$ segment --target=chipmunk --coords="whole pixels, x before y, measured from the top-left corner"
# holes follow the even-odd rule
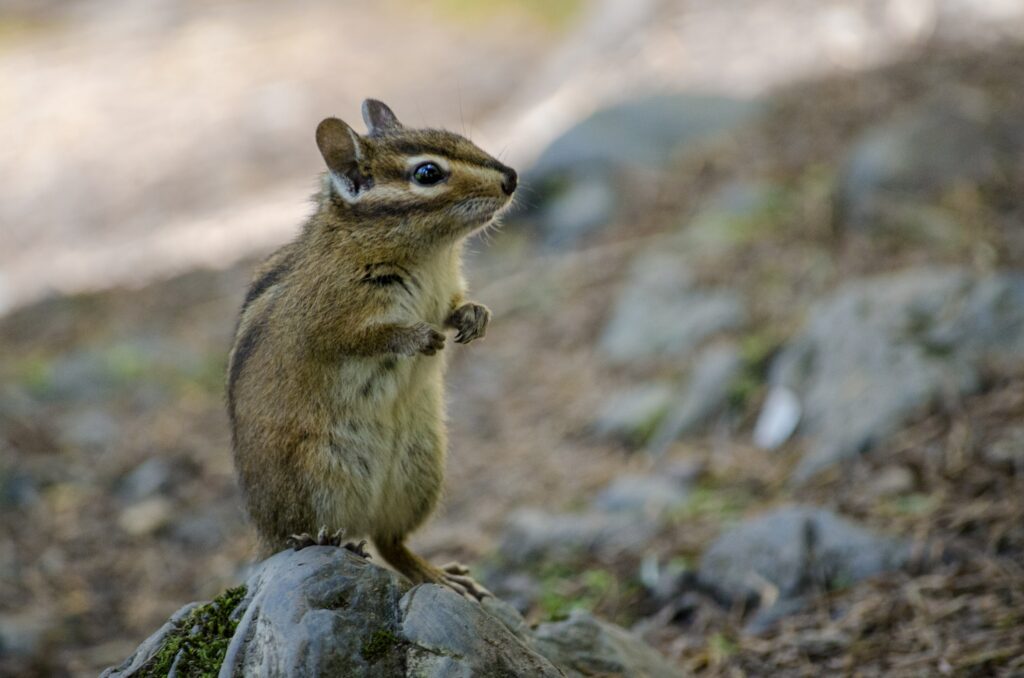
[[[462,245],[466,237],[490,224],[511,202],[518,174],[461,136],[442,130],[405,128],[386,104],[368,98],[361,108],[368,133],[362,136],[338,118],[325,118],[316,129],[316,142],[327,167],[312,216],[295,239],[275,252],[258,267],[242,307],[228,366],[227,389],[235,462],[245,500],[265,555],[290,545],[340,544],[342,538],[368,537],[386,561],[414,583],[436,582],[474,599],[488,594],[459,564],[437,568],[409,550],[404,541],[432,513],[441,492],[447,444],[443,397],[445,329],[455,329],[457,344],[483,338],[492,314],[485,306],[465,300],[466,287],[461,270]],[[345,546],[362,554],[364,542]]]

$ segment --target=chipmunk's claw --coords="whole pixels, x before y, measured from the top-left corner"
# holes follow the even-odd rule
[[[440,583],[452,589],[469,600],[481,601],[486,597],[494,597],[491,592],[473,579],[469,574],[469,569],[463,565],[453,562],[440,567],[441,575]]]
[[[448,319],[447,324],[457,330],[455,339],[456,343],[464,344],[484,337],[491,317],[491,311],[484,306],[474,303],[467,303],[455,310]]]
[[[367,543],[365,539],[357,543],[353,542],[344,543],[345,529],[340,529],[330,534],[326,527],[321,527],[315,536],[305,533],[291,535],[286,541],[286,545],[296,551],[312,546],[330,546],[341,547],[364,558],[369,558],[370,554],[364,549]]]
[[[353,542],[345,543],[342,547],[357,555],[366,559],[370,559],[371,555],[366,549],[367,539],[363,539],[357,543]]]

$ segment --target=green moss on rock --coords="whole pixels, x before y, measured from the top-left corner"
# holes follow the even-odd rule
[[[372,633],[363,644],[361,648],[361,654],[369,663],[374,663],[383,657],[396,645],[400,642],[400,639],[391,632],[385,629],[380,629]]]
[[[162,677],[167,675],[176,661],[177,674],[181,676],[215,676],[219,670],[238,622],[229,617],[245,596],[246,588],[242,586],[229,589],[206,605],[198,606],[177,623],[176,627],[168,636],[163,646],[139,673],[147,677]]]

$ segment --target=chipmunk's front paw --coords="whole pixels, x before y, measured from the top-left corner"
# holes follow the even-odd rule
[[[425,355],[433,355],[444,348],[445,342],[445,336],[428,323],[423,322],[416,325],[411,329],[412,333],[412,349],[411,354],[421,353]]]
[[[458,331],[455,338],[455,342],[464,344],[484,337],[491,317],[491,311],[485,306],[474,303],[466,303],[455,310],[448,319],[447,323]]]

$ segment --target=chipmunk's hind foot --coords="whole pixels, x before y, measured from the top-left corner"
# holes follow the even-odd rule
[[[469,575],[469,569],[460,563],[452,562],[440,567],[441,578],[438,583],[445,585],[469,599],[479,601],[486,597],[493,597],[492,593]]]
[[[369,558],[370,556],[365,547],[367,543],[365,539],[358,542],[344,542],[345,530],[340,529],[330,534],[326,527],[321,527],[315,536],[308,533],[294,534],[287,539],[286,544],[297,551],[310,546],[333,546],[343,548],[363,558]]]

